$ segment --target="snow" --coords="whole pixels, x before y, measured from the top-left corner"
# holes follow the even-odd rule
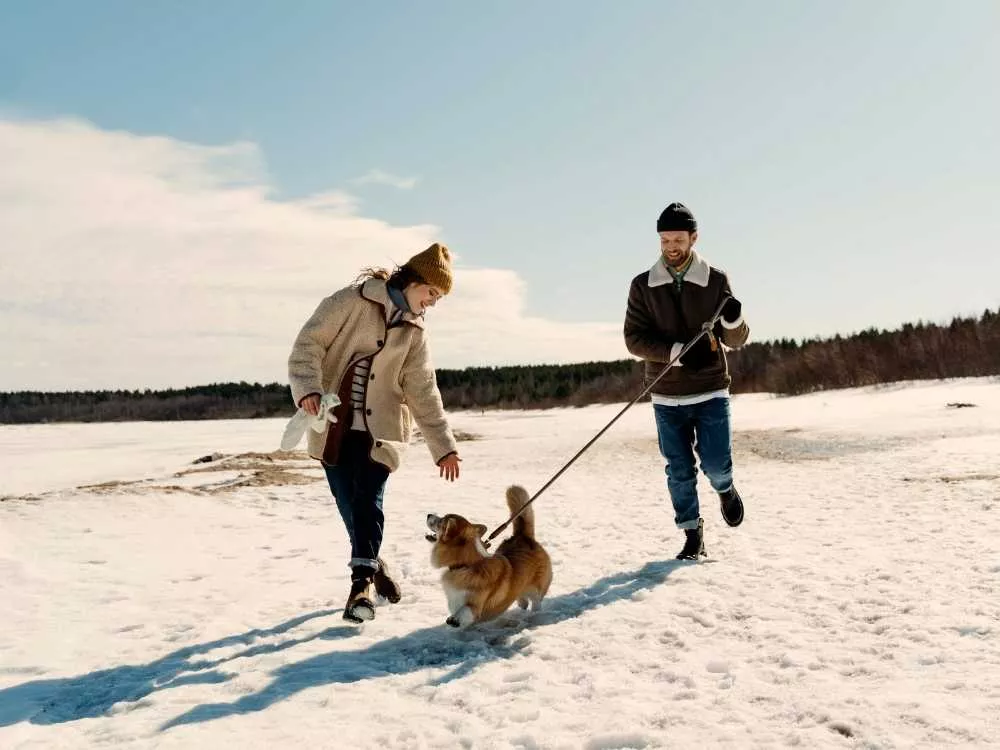
[[[423,445],[415,445],[387,489],[385,557],[401,580],[405,597],[359,628],[340,619],[348,584],[346,537],[316,463],[276,451],[284,420],[0,427],[0,672],[0,747],[317,748],[887,748],[1000,747],[1000,381],[971,379],[819,393],[790,398],[752,395],[733,397],[737,477],[748,518],[738,530],[725,527],[706,481],[701,484],[709,561],[693,565],[672,560],[682,542],[667,499],[649,404],[634,406],[536,502],[538,536],[553,558],[555,581],[540,614],[512,610],[497,621],[460,632],[445,626],[445,597],[429,561],[423,521],[427,512],[459,512],[494,529],[506,520],[503,491],[513,481],[535,491],[620,410],[621,405],[529,412],[455,413],[451,423],[461,433],[462,479],[442,482]],[[227,458],[194,465],[212,452]]]

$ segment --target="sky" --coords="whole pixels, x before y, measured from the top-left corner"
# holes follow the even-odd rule
[[[434,363],[440,367],[589,361],[627,358],[621,334],[628,283],[658,258],[655,218],[674,199],[688,204],[700,222],[699,252],[728,274],[756,339],[805,338],[983,313],[1000,305],[997,246],[1000,102],[993,92],[1000,65],[1000,6],[991,0],[806,3],[568,2],[461,3],[229,2],[191,4],[41,1],[0,7],[0,390],[174,387],[235,380],[284,382],[290,342],[322,297],[351,282],[362,266],[401,263],[433,241],[445,241],[456,255],[456,291],[429,315]]]
[[[277,449],[284,419],[4,426],[0,431],[0,496],[13,494],[0,504],[0,746],[6,749],[357,748],[361,750],[612,750],[799,748],[814,750],[996,750],[1000,715],[1000,381],[983,378],[823,392],[787,398],[740,394],[732,399],[737,480],[748,511],[740,528],[726,527],[706,479],[700,481],[707,559],[699,563],[675,561],[684,535],[674,527],[649,403],[633,407],[534,503],[536,537],[552,559],[553,581],[538,613],[513,608],[493,621],[458,632],[445,624],[449,605],[424,537],[426,513],[457,512],[494,530],[506,519],[504,487],[515,482],[534,492],[584,439],[618,411],[618,405],[526,412],[460,412],[451,421],[462,434],[463,475],[454,484],[441,479],[424,444],[415,444],[386,489],[384,557],[403,591],[400,603],[377,606],[375,620],[356,627],[341,619],[349,584],[347,539],[318,462]],[[220,451],[220,460],[192,466],[193,457]],[[951,401],[977,405],[949,410]]]

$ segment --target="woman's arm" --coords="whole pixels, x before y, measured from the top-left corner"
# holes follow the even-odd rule
[[[326,353],[346,323],[352,304],[352,297],[361,298],[350,287],[324,299],[303,326],[295,339],[288,361],[288,373],[293,402],[297,405],[309,394],[323,394],[322,365]]]
[[[414,417],[424,437],[436,465],[450,454],[457,454],[457,445],[447,420],[425,336],[419,334],[404,363],[402,374],[402,387],[406,403]]]

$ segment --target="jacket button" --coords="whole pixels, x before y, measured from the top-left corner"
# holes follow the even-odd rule
[[[381,348],[382,347],[384,342],[382,340],[378,340],[377,342],[377,346]]]
[[[372,415],[372,411],[371,409],[367,409],[366,411],[366,415],[370,416]]]
[[[375,443],[375,447],[379,448],[382,447],[382,442],[380,441],[376,441]]]

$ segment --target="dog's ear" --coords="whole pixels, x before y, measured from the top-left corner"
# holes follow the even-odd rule
[[[481,538],[486,534],[488,529],[485,525],[481,524],[476,524],[474,528],[477,534]]]
[[[438,537],[441,541],[445,541],[449,540],[455,536],[456,532],[457,523],[455,519],[451,517],[446,517],[441,525]]]

